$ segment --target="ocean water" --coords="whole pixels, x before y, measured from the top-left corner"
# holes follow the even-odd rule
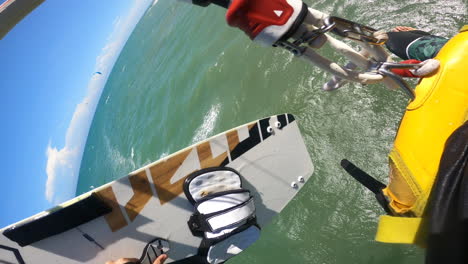
[[[261,239],[244,253],[228,263],[423,263],[423,251],[413,246],[380,244],[373,241],[378,218],[383,212],[378,206],[372,194],[357,183],[340,168],[339,163],[342,158],[348,158],[383,182],[387,180],[387,156],[408,99],[402,91],[389,91],[381,85],[366,86],[350,84],[335,92],[324,92],[319,89],[331,76],[279,49],[262,47],[253,43],[241,32],[226,25],[224,21],[224,11],[218,7],[200,8],[172,0],[161,0],[148,10],[133,32],[116,63],[103,92],[92,123],[81,165],[77,195],[123,176],[140,167],[203,139],[244,123],[271,115],[287,112],[295,115],[316,168],[313,177],[299,194],[263,233]],[[468,3],[464,0],[431,1],[427,0],[353,1],[329,1],[319,0],[306,2],[316,9],[385,30],[400,25],[418,27],[446,37],[452,36],[467,21]],[[332,50],[325,48],[322,54],[343,62]]]

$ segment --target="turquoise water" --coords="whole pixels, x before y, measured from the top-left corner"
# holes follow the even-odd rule
[[[287,112],[296,116],[316,169],[314,176],[300,193],[263,233],[260,242],[229,263],[422,263],[424,253],[419,249],[409,246],[379,244],[373,241],[378,216],[383,213],[376,203],[372,194],[364,189],[347,175],[338,164],[345,156],[381,180],[386,182],[388,153],[407,100],[403,92],[386,90],[382,85],[365,86],[350,84],[340,90],[326,93],[319,89],[330,76],[279,49],[261,47],[253,43],[239,31],[225,26],[223,10],[213,7],[203,9],[172,0],[161,0],[145,14],[128,41],[115,65],[101,97],[89,134],[81,166],[77,194],[85,193],[93,186],[98,186],[125,175],[131,171],[198,141],[244,123],[270,115]],[[421,28],[443,36],[452,36],[466,21],[468,4],[464,1],[316,1],[307,3],[317,9],[386,30],[398,25],[407,25]],[[328,48],[322,54],[338,59]]]

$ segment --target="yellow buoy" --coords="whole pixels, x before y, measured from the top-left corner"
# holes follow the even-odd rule
[[[440,160],[447,138],[468,119],[468,26],[464,26],[457,35],[447,42],[435,58],[441,62],[439,70],[435,75],[422,79],[415,89],[416,97],[408,106],[401,122],[390,156],[390,183],[383,191],[390,203],[390,209],[398,216],[381,216],[376,241],[392,243],[418,243],[417,235],[420,230],[421,219],[438,170]]]

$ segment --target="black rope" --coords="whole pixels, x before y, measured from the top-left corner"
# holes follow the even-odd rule
[[[377,180],[359,168],[347,159],[342,159],[341,164],[344,170],[360,183],[372,192],[374,193],[377,200],[379,204],[385,211],[388,215],[393,215],[393,212],[390,210],[389,205],[387,200],[383,194],[382,189],[386,188],[386,185]]]

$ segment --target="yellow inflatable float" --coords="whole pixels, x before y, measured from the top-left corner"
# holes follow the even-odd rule
[[[447,140],[451,134],[468,120],[468,24],[442,48],[435,59],[440,61],[440,68],[435,75],[422,79],[415,89],[416,97],[407,107],[406,112],[403,117],[390,156],[390,180],[388,185],[383,191],[392,215],[381,216],[376,237],[376,241],[391,243],[406,243],[424,245],[425,241],[421,236],[424,232],[421,227],[424,212],[438,171],[441,158]]]

